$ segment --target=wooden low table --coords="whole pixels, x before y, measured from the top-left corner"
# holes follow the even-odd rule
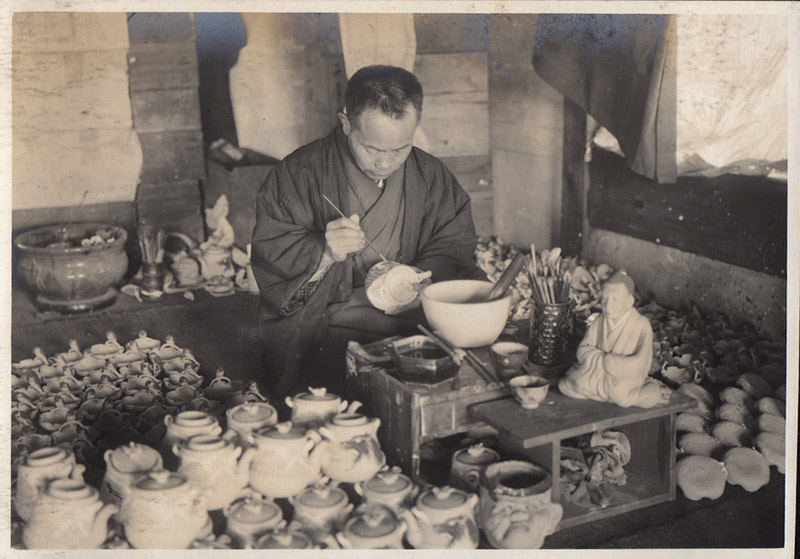
[[[419,475],[420,459],[420,447],[429,441],[468,431],[484,423],[467,415],[467,408],[473,404],[504,398],[510,395],[510,389],[501,382],[486,383],[466,362],[452,381],[435,385],[408,384],[392,376],[394,368],[391,359],[386,357],[375,359],[368,356],[389,343],[390,339],[362,347],[352,343],[347,351],[348,376],[347,383],[349,394],[363,402],[366,413],[381,420],[378,436],[381,447],[386,455],[388,464],[400,466],[405,473],[417,480]],[[492,368],[487,348],[477,348],[472,351],[488,368]]]
[[[624,467],[628,482],[623,486],[604,486],[604,492],[610,499],[609,507],[597,510],[591,510],[572,504],[564,504],[564,514],[558,529],[570,527],[604,517],[675,499],[676,495],[676,442],[675,417],[677,413],[691,408],[695,405],[692,399],[675,391],[667,404],[647,409],[635,407],[623,408],[613,404],[567,398],[559,392],[556,386],[551,386],[546,398],[537,409],[525,410],[512,397],[471,405],[468,413],[472,419],[489,425],[498,431],[499,450],[505,457],[517,457],[537,463],[550,470],[553,478],[552,502],[561,502],[560,471],[561,446],[565,439],[602,430],[611,429],[622,432],[628,437],[632,451],[631,461]]]

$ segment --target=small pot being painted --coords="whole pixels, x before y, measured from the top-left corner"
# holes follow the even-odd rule
[[[418,486],[407,476],[401,473],[401,469],[395,466],[388,470],[379,471],[371,478],[354,486],[357,493],[362,496],[364,503],[371,504],[380,504],[387,507],[397,514],[401,511],[410,507],[419,490]]]
[[[478,443],[467,448],[459,450],[453,454],[451,461],[451,467],[448,481],[449,485],[467,491],[477,493],[479,488],[480,475],[486,467],[495,462],[499,461],[500,457],[496,451],[485,447],[482,443]]]
[[[380,418],[369,418],[359,413],[340,413],[329,420],[317,430],[324,438],[313,452],[317,455],[323,471],[328,477],[337,482],[356,483],[366,481],[375,475],[386,464],[385,456],[377,440],[377,431],[380,425]]]
[[[234,431],[238,436],[242,444],[250,446],[248,440],[252,440],[254,433],[260,429],[278,424],[278,414],[276,409],[268,403],[252,401],[244,403],[226,410],[227,428]]]
[[[322,475],[318,458],[312,451],[319,440],[319,435],[314,431],[307,430],[301,426],[294,426],[290,421],[259,429],[252,436],[250,443],[256,447],[250,470],[250,486],[257,491],[272,498],[288,498],[298,494],[307,486],[320,480]]]
[[[212,533],[212,522],[206,510],[200,489],[190,484],[185,476],[165,470],[153,470],[132,485],[130,495],[123,503],[119,515],[124,528],[125,537],[134,548],[143,549],[186,549],[196,539],[203,538]]]
[[[19,517],[26,521],[30,519],[33,508],[48,483],[53,480],[66,478],[81,480],[85,467],[76,463],[75,456],[71,450],[60,447],[48,447],[31,452],[19,465],[17,471],[16,493],[12,502]]]
[[[363,507],[347,521],[343,530],[336,534],[336,539],[343,549],[403,549],[403,538],[406,532],[407,526],[405,521],[397,519],[390,509],[380,504],[374,504]]]
[[[236,500],[223,510],[226,517],[226,533],[231,537],[234,544],[241,549],[254,546],[259,537],[271,531],[283,529],[286,525],[281,508],[270,499],[266,499],[260,494],[253,495]]]
[[[407,542],[416,549],[476,549],[480,539],[477,521],[478,495],[447,486],[443,487],[433,487],[417,496],[416,505],[402,514],[408,525]]]
[[[480,489],[480,511],[479,516],[482,528],[490,544],[495,548],[516,549],[537,549],[541,547],[546,536],[553,533],[561,519],[563,512],[561,505],[551,501],[551,477],[549,472],[540,466],[524,461],[510,460],[498,462],[487,467],[481,476]]]
[[[34,508],[23,532],[23,543],[27,549],[98,549],[106,541],[108,534],[108,519],[119,510],[116,505],[104,504],[99,498],[97,490],[86,484],[83,480],[67,479],[57,479],[49,483]]]
[[[294,520],[300,523],[304,532],[311,536],[313,540],[319,541],[342,529],[345,521],[353,509],[353,505],[349,503],[347,495],[342,489],[329,485],[316,485],[305,488],[301,493],[289,499],[294,508]]]
[[[342,413],[348,408],[348,403],[335,394],[328,393],[326,388],[313,388],[309,387],[307,392],[300,393],[293,397],[286,397],[285,402],[292,410],[291,421],[296,424],[311,427],[317,427],[337,414]],[[357,402],[352,402],[350,411],[355,411],[361,404]]]
[[[130,486],[140,478],[147,475],[151,471],[163,469],[163,460],[158,451],[146,445],[131,442],[113,450],[107,449],[103,455],[106,465],[106,470],[100,490],[100,496],[106,502],[121,505],[130,495]]]
[[[173,445],[173,452],[180,460],[179,472],[186,476],[190,483],[201,489],[206,506],[209,511],[222,509],[241,496],[249,481],[250,465],[256,450],[249,449],[243,453],[241,448],[218,436],[199,435]]]

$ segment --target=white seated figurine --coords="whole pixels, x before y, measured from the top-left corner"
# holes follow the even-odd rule
[[[671,390],[659,381],[648,377],[651,366],[653,333],[649,321],[634,308],[634,282],[625,272],[617,271],[603,284],[601,294],[602,313],[592,322],[577,349],[577,363],[570,368],[559,384],[559,390],[565,395],[572,398],[611,402],[623,407],[637,406],[647,408],[668,402]]]

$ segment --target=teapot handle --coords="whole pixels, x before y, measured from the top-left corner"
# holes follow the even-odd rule
[[[215,436],[220,436],[222,432],[222,427],[219,425],[215,425],[209,432],[210,435]]]
[[[334,538],[341,547],[343,549],[351,549],[351,544],[348,538],[341,532],[339,532],[334,535]]]
[[[285,402],[288,407],[292,409],[295,409],[296,407],[294,403],[293,399],[290,395],[285,398]]]
[[[83,474],[86,469],[85,465],[81,464],[75,464],[72,468],[69,477],[74,480],[78,480],[83,481]]]

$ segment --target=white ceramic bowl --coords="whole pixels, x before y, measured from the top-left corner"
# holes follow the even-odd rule
[[[431,284],[423,289],[420,296],[425,316],[432,329],[452,344],[462,348],[470,348],[489,345],[499,337],[507,321],[512,301],[512,294],[507,294],[504,298],[489,302],[484,301],[495,285],[489,281],[471,280],[451,280]]]

